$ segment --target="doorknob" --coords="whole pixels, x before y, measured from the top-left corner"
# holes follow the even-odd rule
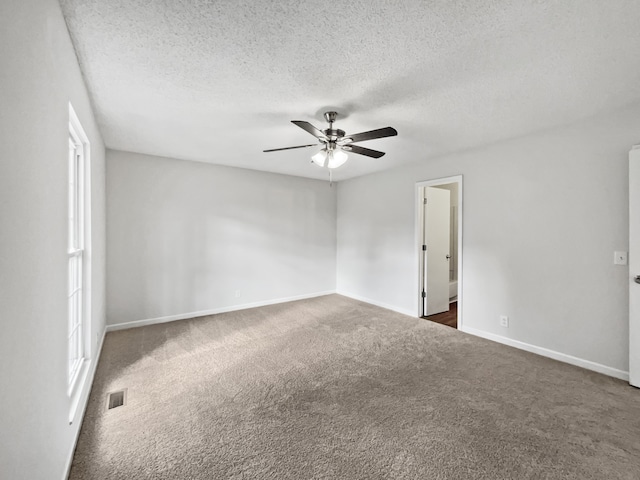
[[[636,283],[640,284],[640,275],[638,275],[634,277],[634,279],[635,283]]]
[[[446,257],[446,258],[448,261],[451,257],[451,255],[447,254]],[[635,278],[638,280],[636,280],[639,284],[640,282],[640,276]]]

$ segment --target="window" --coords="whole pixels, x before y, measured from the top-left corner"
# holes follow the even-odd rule
[[[87,341],[89,330],[89,315],[88,274],[86,248],[88,216],[85,209],[88,197],[86,177],[88,165],[88,141],[71,106],[70,105],[68,167],[68,243],[67,247],[68,259],[68,385],[69,396],[73,396],[75,401],[79,393],[81,381],[85,370],[86,361],[90,355]]]
[[[84,204],[82,169],[83,158],[82,145],[75,136],[71,127],[69,141],[69,167],[68,230],[68,328],[68,377],[70,389],[74,386],[84,359],[83,334],[84,313],[83,308],[83,259],[84,255],[83,246],[83,227],[82,216]]]

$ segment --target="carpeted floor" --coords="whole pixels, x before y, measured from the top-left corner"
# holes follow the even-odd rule
[[[72,467],[70,479],[563,479],[640,479],[640,391],[614,379],[468,335],[422,319],[415,319],[336,295],[111,333],[106,340]],[[105,412],[106,393],[127,387],[127,405]]]

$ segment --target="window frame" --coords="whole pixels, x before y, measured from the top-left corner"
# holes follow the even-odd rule
[[[71,104],[69,102],[69,123],[67,179],[67,265],[67,366],[66,370],[67,392],[71,402],[69,417],[69,423],[73,423],[82,394],[85,390],[92,354],[91,331],[91,189],[90,162],[90,146],[88,138]]]
[[[70,123],[69,136],[68,227],[68,275],[67,279],[68,311],[68,328],[67,332],[68,364],[67,369],[69,390],[73,391],[76,385],[81,368],[86,358],[83,334],[86,321],[86,313],[84,309],[84,248],[84,180],[83,175],[84,165],[84,146],[72,125]]]

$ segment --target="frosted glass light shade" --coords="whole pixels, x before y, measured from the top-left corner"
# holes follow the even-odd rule
[[[348,156],[342,149],[337,149],[330,152],[328,156],[328,163],[327,168],[332,169],[337,168],[344,164],[348,158]]]
[[[324,167],[327,157],[327,153],[324,149],[312,156],[312,162],[316,164],[321,167]]]

